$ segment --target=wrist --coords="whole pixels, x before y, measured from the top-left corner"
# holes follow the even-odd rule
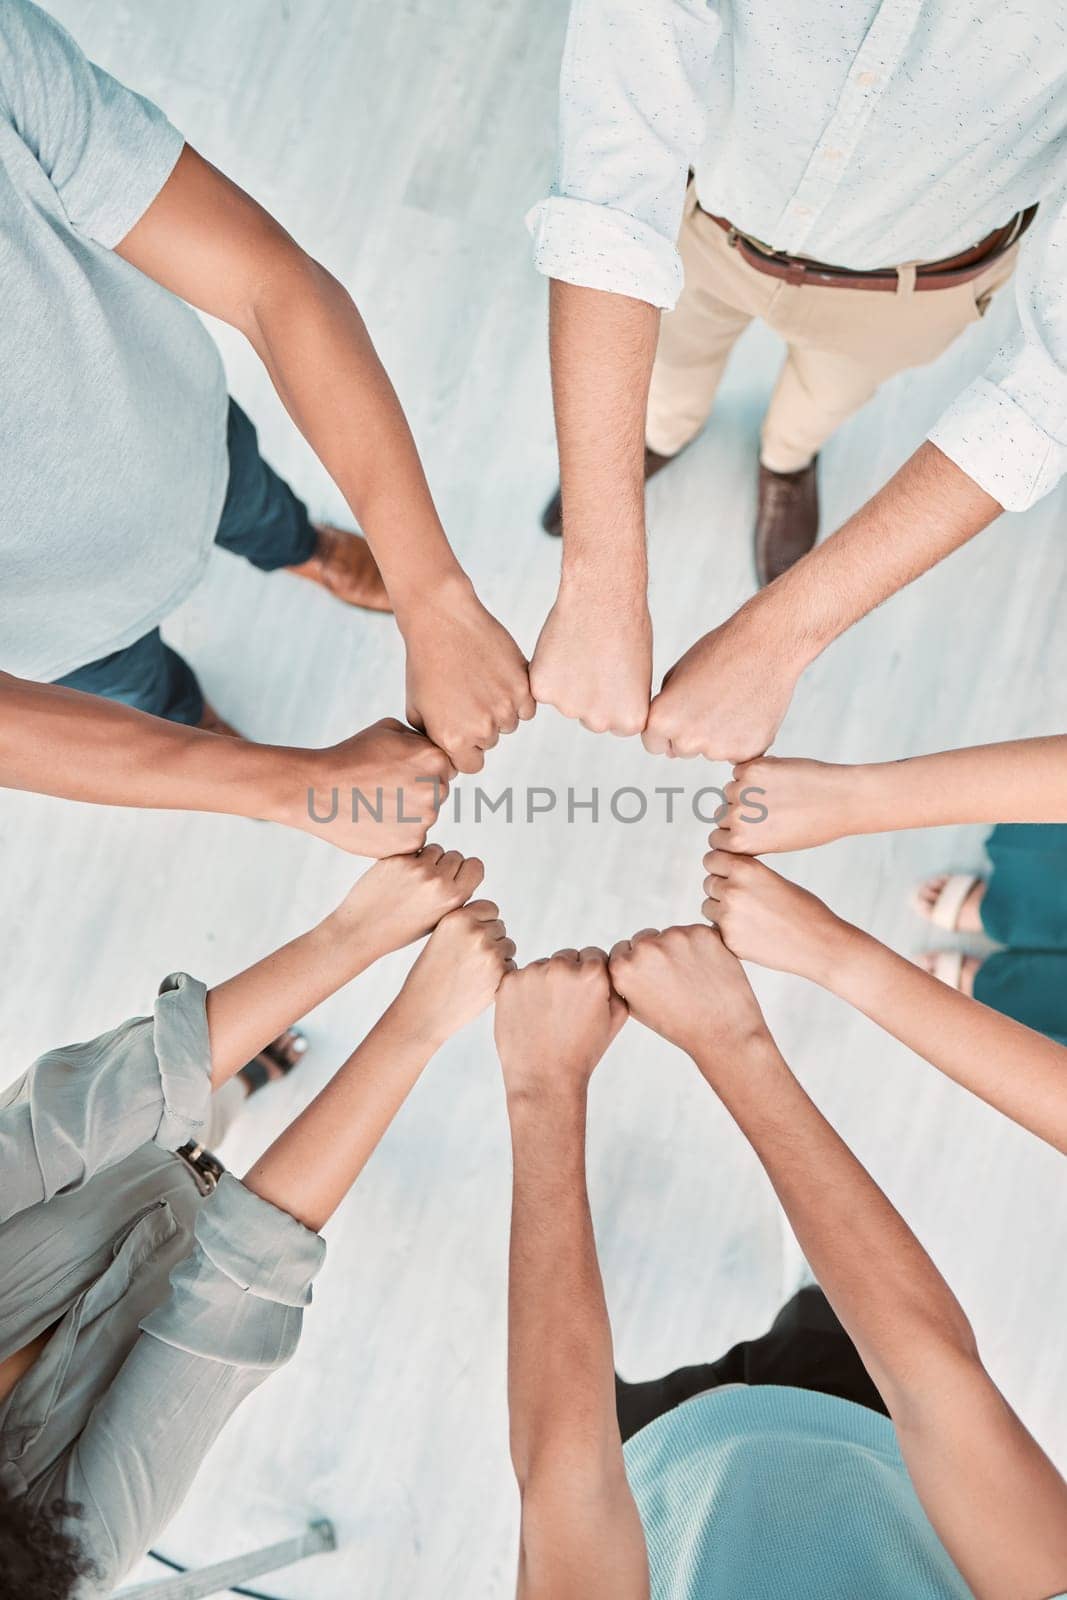
[[[312,935],[321,947],[325,958],[340,962],[351,979],[366,970],[394,948],[381,938],[365,918],[358,918],[343,904],[332,912],[312,931]]]
[[[323,788],[324,776],[315,762],[324,752],[296,748],[262,745],[228,738],[215,740],[209,755],[212,782],[217,791],[217,803],[210,808],[252,819],[272,821],[288,826],[304,827],[308,825],[309,790],[315,787]],[[323,796],[324,802],[329,798],[327,786]]]
[[[571,557],[565,552],[561,570],[557,604],[565,608],[572,606],[587,610],[602,610],[621,620],[641,621],[648,616],[647,592],[648,568],[642,539],[641,548],[624,556],[615,550],[591,550]]]
[[[377,1029],[388,1036],[392,1048],[406,1058],[425,1063],[441,1048],[455,1030],[448,1025],[443,1008],[420,1006],[403,988],[388,1007],[377,1024]]]
[[[784,676],[799,677],[834,639],[842,629],[829,626],[822,606],[814,607],[809,604],[800,579],[794,576],[797,568],[791,568],[773,584],[753,595],[724,626],[738,634],[738,647],[764,658],[769,657],[774,667]]]
[[[827,947],[821,967],[821,976],[814,980],[822,987],[859,1009],[863,1009],[863,1003],[877,983],[879,964],[886,957],[893,959],[890,952],[875,937],[852,925],[836,919],[839,923],[832,944]]]
[[[410,633],[434,626],[435,617],[456,615],[473,603],[479,604],[476,591],[446,543],[439,559],[421,568],[417,577],[411,584],[388,585],[397,626],[406,641]]]
[[[527,1115],[539,1121],[561,1113],[569,1120],[586,1106],[589,1080],[585,1078],[552,1076],[535,1064],[528,1067],[504,1067],[503,1072],[506,1100],[510,1117],[521,1119]]]
[[[902,760],[859,765],[842,770],[847,775],[848,795],[846,806],[849,833],[853,834],[892,831],[909,825],[909,801],[915,789],[914,757]],[[919,820],[925,825],[929,811],[928,807],[920,810]]]
[[[776,1080],[791,1076],[766,1026],[754,1021],[750,1026],[723,1036],[721,1031],[703,1041],[689,1053],[699,1072],[729,1107],[749,1096],[760,1098]]]

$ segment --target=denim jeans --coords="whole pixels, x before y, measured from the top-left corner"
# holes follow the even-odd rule
[[[248,416],[230,399],[227,426],[229,473],[227,492],[214,542],[266,571],[299,564],[313,555],[316,538],[305,505],[260,456],[256,431]],[[58,680],[62,685],[109,698],[173,721],[195,725],[203,715],[204,701],[198,680],[188,663],[164,642],[158,627],[128,647],[87,664]]]

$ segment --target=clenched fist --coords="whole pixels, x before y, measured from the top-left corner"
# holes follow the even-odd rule
[[[841,932],[847,928],[817,897],[751,857],[713,849],[704,858],[705,869],[703,914],[718,927],[726,947],[738,958],[821,981]]]
[[[627,1009],[611,986],[605,952],[592,946],[582,950],[566,949],[505,976],[496,999],[495,1036],[508,1094],[554,1087],[584,1090],[596,1066],[627,1018]]]
[[[644,596],[621,600],[602,592],[584,591],[565,580],[540,634],[530,670],[531,687],[537,702],[549,704],[593,732],[628,736],[642,732],[648,715],[651,681],[652,627]]]
[[[497,744],[500,735],[514,731],[520,720],[531,719],[537,710],[530,688],[526,661],[511,635],[483,606],[465,579],[445,591],[435,590],[422,607],[397,615],[407,646],[406,690],[408,719],[445,750],[459,772],[473,773],[482,769],[485,752]]]
[[[775,738],[789,706],[800,671],[778,642],[754,635],[740,614],[698,640],[664,677],[662,688],[652,703],[644,736],[645,746],[651,753],[690,758],[697,756],[736,763],[763,754]]]
[[[744,972],[713,929],[700,925],[672,927],[662,932],[648,929],[614,945],[609,959],[612,983],[635,1018],[692,1056],[703,1067],[709,1055],[731,1049],[735,1042],[764,1029],[762,1015]]]
[[[449,781],[456,773],[447,755],[428,739],[393,718],[385,718],[338,745],[317,751],[293,752],[294,761],[285,792],[265,815],[312,834],[349,853],[379,858],[420,850],[449,791]]]
[[[514,969],[515,944],[508,936],[497,906],[489,900],[478,900],[448,914],[437,925],[409,973],[398,1001],[415,1016],[415,1026],[429,1037],[435,1048],[481,1013],[491,1003],[505,973]]]
[[[465,858],[457,851],[445,852],[440,845],[430,844],[416,854],[397,855],[378,862],[357,881],[331,919],[331,927],[342,936],[372,942],[376,956],[396,950],[429,933],[444,916],[466,903],[484,878],[484,864],[476,858]]]

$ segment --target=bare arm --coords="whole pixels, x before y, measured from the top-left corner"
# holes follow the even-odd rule
[[[1046,1600],[1067,1582],[1067,1485],[991,1381],[980,1360],[968,1319],[935,1266],[895,1209],[805,1094],[774,1046],[742,970],[713,930],[697,927],[644,936],[612,953],[612,974],[633,1013],[687,1051],[744,1132],[768,1174],[808,1260],[887,1404],[908,1469],[927,1516],[978,1600]]]
[[[725,792],[730,807],[722,827],[708,842],[721,849],[756,854],[805,848],[845,836],[964,823],[1067,821],[1067,735],[1052,735],[864,765],[840,765],[804,759],[764,757],[738,766]]]
[[[465,771],[479,770],[483,751],[533,711],[524,661],[510,636],[480,605],[450,546],[438,517],[404,413],[348,290],[310,256],[249,196],[187,147],[161,193],[118,248],[126,260],[192,304],[231,324],[245,335],[265,365],[285,406],[348,501],[378,560],[409,654],[409,715],[419,720]]]
[[[0,786],[85,802],[123,807],[214,812],[275,821],[316,835],[350,853],[379,857],[420,848],[446,794],[454,769],[441,749],[388,718],[335,746],[319,750],[260,745],[179,725],[91,695],[53,685],[30,683],[0,672]],[[353,790],[367,797],[371,806],[353,805]]]
[[[1067,1048],[954,990],[829,911],[821,901],[754,859],[715,851],[707,857],[705,914],[716,923],[727,946],[738,958],[802,975],[849,1002],[937,1069],[1063,1153],[1067,1154]]]
[[[763,754],[775,739],[801,673],[826,647],[862,617],[968,541],[993,521],[1003,508],[929,441],[923,443],[885,486],[832,535],[717,628],[703,637],[676,663],[652,705],[644,742],[652,752],[743,762]]]
[[[530,671],[534,695],[594,730],[634,735],[645,726],[651,678],[651,625],[648,617],[643,468],[646,406],[660,314],[654,306],[628,296],[552,281],[550,323],[553,393],[560,463],[564,521],[562,571],[558,597],[542,631]]]
[[[213,1086],[216,1090],[269,1042],[383,956],[427,934],[442,918],[465,902],[483,879],[482,862],[430,845],[416,856],[399,856],[380,862],[363,874],[339,906],[316,927],[209,991],[207,1003]]]
[[[244,1180],[245,1187],[318,1232],[351,1188],[431,1057],[443,1043],[489,1004],[515,951],[493,903],[479,900],[443,918],[415,963],[397,999],[329,1083],[254,1165]]]
[[[513,1154],[513,1190],[509,1284],[509,1409],[512,1458],[523,1502],[518,1597],[527,1600],[648,1600],[649,1582],[643,1531],[626,1478],[616,1412],[612,1342],[587,1195],[585,1160],[587,1086],[590,1073],[625,1018],[625,1010],[611,992],[602,953],[589,951],[539,962],[505,979],[497,1005],[496,1031],[507,1090]]]

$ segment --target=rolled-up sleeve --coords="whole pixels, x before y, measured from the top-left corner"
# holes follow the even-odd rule
[[[172,1272],[170,1297],[144,1320],[140,1337],[61,1468],[32,1492],[38,1501],[57,1494],[82,1506],[82,1516],[70,1528],[96,1564],[99,1574],[91,1593],[109,1593],[138,1560],[178,1509],[208,1450],[236,1407],[295,1352],[315,1277],[324,1260],[325,1242],[290,1216],[252,1193],[226,1174],[197,1217],[195,1250]]]
[[[137,1017],[92,1040],[55,1049],[40,1057],[0,1101],[0,1222],[33,1205],[79,1187],[150,1141],[172,1150],[206,1128],[211,1090],[211,1064],[204,984],[180,972],[163,980],[152,1017]]]
[[[561,281],[631,296],[666,310],[674,307],[682,287],[682,266],[676,246],[688,173],[703,143],[711,63],[722,25],[711,3],[692,0],[573,0],[561,69],[558,166],[553,194],[533,208],[528,216],[537,270]]]
[[[1043,205],[1029,237],[1024,240],[1014,280],[1018,325],[1011,338],[1002,346],[984,373],[955,399],[931,431],[930,440],[1008,511],[1024,511],[1052,489],[1067,471],[1067,193],[1063,192]]]

